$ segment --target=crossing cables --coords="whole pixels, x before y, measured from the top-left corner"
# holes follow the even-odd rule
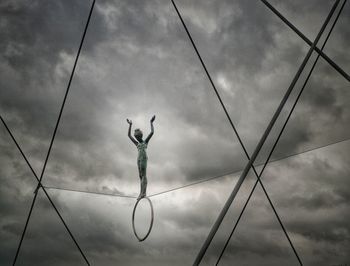
[[[260,179],[280,139],[281,135],[282,135],[291,116],[301,96],[318,61],[322,53],[318,53],[317,57],[314,62],[306,78],[298,95],[295,100],[293,105],[286,119],[282,128],[271,149],[267,158],[259,175]],[[218,265],[224,253],[241,218],[250,200],[252,195],[254,192],[257,185],[258,181],[256,181],[243,207],[228,238],[227,239],[223,248],[217,260],[216,265]],[[328,33],[326,38],[320,50],[322,52],[338,20],[347,0],[345,0],[340,8],[331,28]]]
[[[331,16],[329,15],[319,34],[300,67],[273,117],[259,143],[252,157],[250,158],[226,109],[206,67],[195,44],[179,11],[174,1],[175,0],[171,0],[174,7],[190,40],[193,47],[205,71],[214,90],[235,133],[249,161],[236,185],[218,218],[201,249],[193,265],[198,265],[201,261],[205,253],[213,238],[236,195],[248,172],[252,168],[271,206],[292,248],[294,253],[298,260],[300,265],[303,265],[293,245],[273,204],[257,173],[253,164],[265,141],[285,104],[297,81],[319,39]],[[332,10],[331,15],[334,11],[339,2],[337,1]]]
[[[55,138],[60,121],[66,101],[70,88],[77,64],[80,54],[90,21],[91,17],[95,4],[96,0],[93,0],[91,6],[85,26],[84,30],[76,56],[74,63],[65,93],[63,100],[54,130],[46,156],[42,170],[39,178],[37,187],[35,190],[34,195],[28,215],[26,221],[20,240],[13,263],[14,266],[17,260],[22,243],[27,229],[28,224],[30,220],[34,205],[36,201],[39,189],[42,188],[42,184],[41,184],[46,167],[52,148]],[[86,257],[74,239],[74,241],[78,248],[87,265],[91,265],[90,264]]]
[[[252,156],[243,171],[238,181],[233,189],[231,194],[227,200],[224,206],[205,241],[202,246],[201,249],[196,258],[193,265],[199,265],[205,253],[211,242],[222,222],[234,199],[240,188],[248,173],[259,153],[266,140],[290,95],[293,90],[295,85],[307,63],[320,38],[336,8],[339,3],[339,0],[337,0],[333,6],[317,36],[304,59],[280,103],[266,129],[254,151]],[[300,265],[303,265],[299,257],[295,251],[295,248],[293,250],[299,261]],[[260,183],[261,185],[261,181],[257,175]]]

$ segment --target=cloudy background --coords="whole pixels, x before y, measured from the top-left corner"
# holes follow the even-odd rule
[[[95,195],[48,189],[50,194],[92,265],[190,265],[193,261],[247,160],[212,89],[170,1],[98,0],[94,11],[43,180],[46,186],[130,195],[138,195],[139,181],[136,164],[137,150],[127,137],[127,117],[148,134],[150,117],[156,113],[155,132],[148,149],[148,193],[153,194],[229,172],[236,173],[209,182],[153,197],[155,220],[151,236],[140,244],[132,234],[131,217],[134,199]],[[298,153],[303,153],[269,164],[263,176],[263,181],[300,256],[305,265],[345,265],[350,263],[349,154],[350,84],[321,58],[272,158],[279,159]],[[177,4],[249,153],[253,152],[254,148],[308,50],[308,46],[259,1],[198,0],[190,1],[180,0]],[[0,113],[14,134],[37,174],[41,171],[91,3],[86,0],[38,1],[4,1],[0,2]],[[299,265],[259,185],[219,265]],[[0,130],[0,265],[11,265],[32,199],[36,181],[2,124]],[[19,256],[18,265],[85,265],[82,258],[44,194],[40,191]],[[315,38],[334,1],[286,1],[270,0],[274,5],[311,40]],[[347,2],[324,52],[350,74],[350,60],[348,49],[350,42],[350,6]],[[213,265],[255,181],[254,175],[249,174],[204,259],[203,265]],[[294,98],[293,94],[255,164],[263,162]],[[142,201],[136,221],[137,230],[144,233],[149,223],[149,207]],[[295,88],[299,90],[316,56],[314,54]]]

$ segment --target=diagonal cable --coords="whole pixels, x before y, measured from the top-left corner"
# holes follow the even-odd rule
[[[321,28],[313,44],[310,48],[287,90],[266,129],[254,151],[250,159],[233,189],[229,197],[223,207],[219,215],[211,229],[196,258],[193,265],[199,265],[205,253],[222,222],[241,186],[251,168],[254,167],[253,164],[272,129],[283,108],[294,88],[296,83],[305,67],[320,38],[336,8],[339,3],[339,0],[337,0],[333,6]],[[303,265],[299,257],[295,251],[295,248],[293,250],[297,257],[300,264]],[[262,184],[258,175],[257,176],[259,180],[260,184]]]
[[[41,183],[52,148],[60,121],[66,101],[71,84],[75,71],[79,57],[82,47],[86,34],[89,24],[95,3],[96,0],[93,0],[84,30],[80,43],[71,74],[68,83],[66,91],[63,100],[56,123],[49,147],[44,163],[39,180],[38,185],[35,191],[35,193],[27,218],[24,229],[22,233],[21,237],[16,253],[14,260],[13,265],[15,265],[26,231],[32,212],[37,196],[39,187],[42,187]],[[90,265],[86,257],[82,256],[87,264]]]
[[[309,39],[300,31],[289,21],[275,8],[267,1],[265,0],[260,0],[274,13],[288,26],[300,37],[310,46],[312,45],[312,41]],[[350,78],[348,74],[340,67],[333,61],[321,50],[316,46],[315,51],[320,55],[340,74],[346,79],[350,82]]]
[[[259,175],[260,179],[278,143],[294,110],[304,90],[306,85],[308,82],[321,54],[319,53],[312,66],[307,77],[304,82],[300,91],[287,117],[282,128],[279,133],[279,134],[274,143]],[[250,200],[252,195],[254,192],[258,182],[256,181],[243,207],[228,238],[227,239],[223,248],[217,260],[216,265],[218,265],[231,239],[234,232],[237,227],[240,220]],[[342,5],[338,13],[336,18],[333,23],[331,28],[322,46],[321,50],[322,52],[332,32],[334,27],[336,24],[345,4],[347,0],[345,0]]]
[[[204,69],[211,84],[222,107],[231,126],[243,149],[245,154],[249,161],[251,160],[251,159],[240,137],[224,104],[208,71],[203,61],[191,35],[188,30],[186,25],[174,1],[172,0],[171,0],[174,7],[190,40],[195,51]],[[286,230],[267,192],[263,184],[260,179],[258,174],[254,166],[252,164],[252,168],[268,200],[277,219],[280,224],[283,231],[290,245],[293,250],[294,253],[301,265],[302,265],[300,258]]]
[[[85,256],[77,241],[76,240],[68,226],[58,210],[51,198],[44,187],[42,185],[42,188],[44,192],[50,203],[59,217],[63,224],[82,256],[85,258]],[[5,127],[10,136],[14,142],[17,148],[33,174],[37,181],[39,182],[39,179],[37,175],[28,160],[23,151],[20,147],[17,141],[13,135],[9,128],[1,116],[0,115],[0,119]],[[32,209],[34,204],[34,200],[33,199],[30,210],[31,209]],[[28,219],[27,218],[26,224],[28,223]]]

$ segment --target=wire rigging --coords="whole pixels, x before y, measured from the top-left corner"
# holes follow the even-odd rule
[[[185,188],[193,186],[214,180],[231,175],[237,174],[242,171],[242,169],[237,171],[229,171],[229,172],[214,176],[201,180],[170,189],[152,194],[147,197],[153,197],[164,194],[168,193]],[[92,191],[82,190],[66,188],[50,186],[43,185],[44,188],[49,189],[66,191],[82,193],[94,194],[98,195],[118,197],[131,198],[137,198],[137,196],[128,195],[122,194],[118,194],[102,192],[98,192]],[[284,157],[269,161],[269,164],[283,160],[292,157],[304,154],[313,151],[344,142],[349,141],[350,138],[346,138],[344,139],[321,146],[309,149],[302,152],[292,154]],[[264,163],[256,165],[256,167],[264,165]]]
[[[65,221],[58,210],[51,198],[44,187],[42,185],[42,188],[44,192],[50,203],[59,217],[70,236],[78,249],[82,256],[85,256],[83,252],[75,238]],[[16,140],[9,128],[1,116],[0,115],[0,119],[5,127],[10,136],[11,137],[20,153],[36,179],[39,183],[39,179],[37,175],[32,167],[23,151]],[[33,199],[30,209],[32,209],[34,204],[34,200]],[[28,223],[28,219],[27,218],[26,223],[27,224]],[[22,241],[23,241],[22,235],[21,237]]]
[[[231,238],[258,183],[260,184],[283,231],[301,266],[302,262],[263,184],[260,179],[268,163],[278,161],[286,158],[304,153],[349,140],[349,138],[319,147],[270,161],[272,155],[288,122],[313,71],[320,56],[321,56],[343,76],[349,81],[349,76],[323,52],[323,50],[339,17],[346,2],[344,1],[332,26],[320,50],[317,46],[317,44],[337,6],[340,0],[336,0],[332,8],[313,43],[265,0],[260,0],[300,36],[310,47],[310,48],[291,83],[260,141],[251,157],[249,155],[236,129],[216,87],[205,65],[193,39],[174,1],[171,1],[193,47],[207,76],[216,95],[237,138],[245,154],[249,161],[243,171],[236,185],[219,216],[202,247],[193,265],[199,264],[211,241],[214,236],[234,198],[250,169],[252,168],[257,178],[253,188],[250,193],[246,202],[233,228],[217,261],[216,265],[218,265]],[[136,196],[132,196],[121,194],[85,191],[81,190],[52,187],[42,185],[43,178],[63,112],[64,108],[71,85],[82,48],[88,28],[96,0],[93,0],[91,6],[82,36],[68,83],[63,99],[42,169],[40,177],[38,177],[18,143],[5,122],[0,115],[0,118],[6,129],[38,182],[21,237],[14,257],[13,266],[16,263],[21,247],[31,216],[37,197],[39,188],[42,188],[46,196],[52,205],[88,266],[91,265],[70,230],[54,203],[45,189],[53,189],[84,193],[130,198],[137,198]],[[301,74],[313,51],[318,53],[317,57],[298,95],[278,136],[273,145],[267,158],[263,164],[263,167],[259,174],[255,170],[254,162],[280,113]],[[206,182],[240,172],[240,171],[229,172],[185,185],[156,193],[149,196],[149,198]]]
[[[231,193],[208,235],[199,252],[193,264],[194,265],[199,265],[205,253],[221,224],[234,199],[247,175],[250,170],[253,166],[253,164],[272,129],[283,108],[295,86],[310,57],[316,46],[331,17],[340,1],[337,0],[333,6],[330,12],[322,26],[315,40],[309,50],[298,70],[295,75],[292,81],[274,114],[252,155]],[[292,248],[294,253],[297,258],[300,265],[302,265],[302,262],[295,249],[288,235],[275,210],[268,197],[269,202],[274,211],[275,214]],[[264,191],[265,195],[267,195],[260,179],[258,175],[257,176],[260,184]]]
[[[127,195],[122,194],[118,194],[103,192],[98,192],[83,190],[73,189],[50,186],[47,186],[43,185],[44,188],[48,189],[59,190],[73,192],[83,193],[92,194],[107,196],[119,197],[128,198],[137,198],[137,196]]]
[[[275,8],[267,1],[265,0],[259,0],[261,1],[274,13],[289,27],[310,46],[312,45],[312,42],[289,21]],[[321,50],[316,46],[315,51],[321,56],[340,74],[348,81],[350,81],[350,78],[348,74],[333,61]]]
[[[251,167],[252,168],[261,186],[284,233],[300,265],[302,265],[302,262],[275,208],[266,190],[257,173],[253,164],[264,143],[280,113],[294,87],[298,79],[318,41],[319,38],[330,18],[330,16],[327,17],[327,23],[324,24],[319,34],[314,42],[300,67],[280,104],[270,122],[267,128],[255,150],[251,158],[249,156],[229,115],[226,109],[206,67],[195,44],[179,11],[174,1],[175,0],[171,0],[174,7],[177,13],[197,55],[207,75],[214,90],[235,133],[249,161],[230,196],[212,229],[209,234],[200,251],[195,260],[194,265],[198,265],[202,259],[206,251],[221,223],[246,176]],[[339,2],[338,0],[332,10],[334,13],[335,8]]]
[[[294,110],[304,90],[319,59],[322,53],[318,53],[317,57],[314,62],[308,74],[307,78],[306,78],[298,95],[294,102],[294,103],[286,119],[282,128],[271,149],[262,169],[259,175],[261,177],[279,141]],[[247,206],[254,192],[258,182],[256,181],[243,207],[228,238],[227,239],[223,248],[217,260],[216,265],[218,265],[230,241]],[[321,52],[322,52],[339,18],[345,4],[347,0],[345,0],[342,5],[333,23],[321,48]]]
[[[43,187],[41,181],[42,183],[43,176],[45,172],[46,167],[52,148],[61,118],[66,101],[70,88],[80,54],[90,21],[91,17],[95,4],[95,0],[93,0],[88,16],[87,20],[77,53],[75,59],[74,63],[65,93],[54,130],[46,156],[37,187],[35,191],[33,199],[26,221],[25,226],[23,230],[19,244],[17,248],[15,257],[13,263],[15,265],[27,228],[33,209],[35,203],[37,198],[39,188]],[[87,265],[91,265],[84,254],[81,249],[79,250]]]

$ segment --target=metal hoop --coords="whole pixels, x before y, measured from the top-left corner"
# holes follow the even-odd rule
[[[137,201],[134,207],[132,217],[132,225],[134,234],[139,241],[141,242],[145,240],[149,235],[151,231],[153,226],[154,216],[153,205],[151,201],[148,197],[143,197],[143,198],[137,199]],[[150,205],[151,209],[151,219],[150,226],[147,233],[143,238],[139,237],[137,233],[136,232],[134,219],[135,217],[136,208],[137,208],[139,202],[144,198],[145,199],[147,199]]]

